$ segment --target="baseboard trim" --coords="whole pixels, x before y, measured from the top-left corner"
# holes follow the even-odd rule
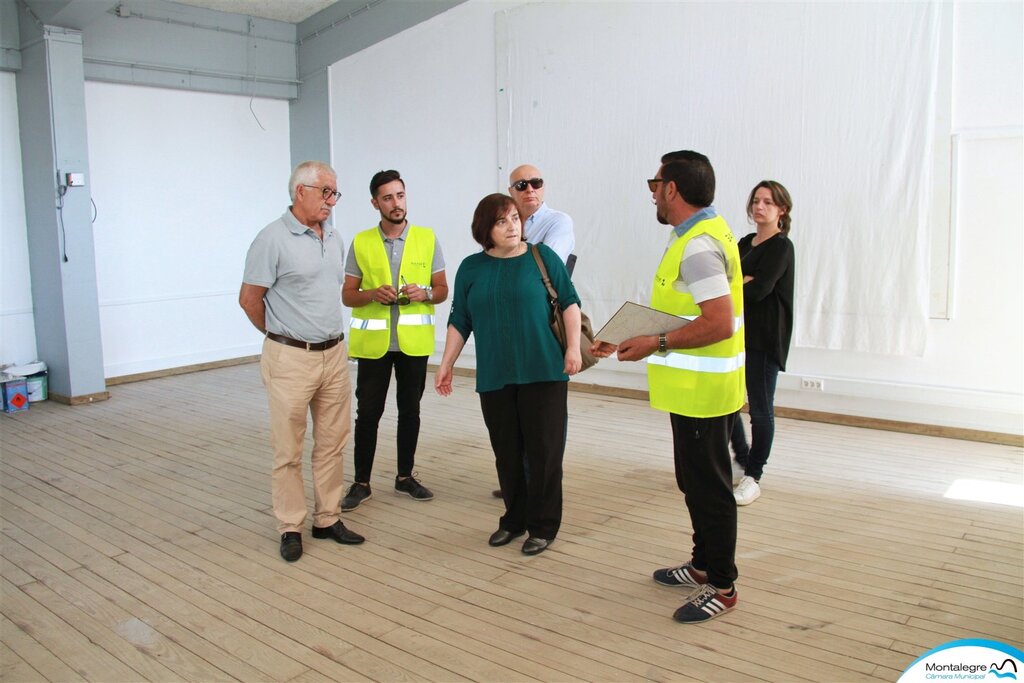
[[[897,421],[879,418],[815,411],[803,409],[776,407],[775,412],[776,416],[802,420],[898,432],[1004,445],[1024,448],[1024,435],[1019,435],[973,429]]]
[[[202,363],[146,372],[107,378],[106,383],[108,387],[123,384],[147,380],[193,373],[208,370],[251,363],[259,361],[260,355],[252,355],[242,357]]]
[[[1024,447],[1024,435],[909,422],[794,408],[776,407],[776,416],[807,421],[971,441],[1019,447]],[[133,382],[192,373],[213,369],[257,362],[260,355],[254,355],[161,370],[107,378],[107,387]],[[584,393],[647,401],[649,397],[647,390],[633,389],[572,381],[569,385],[569,390]],[[50,398],[70,406],[109,399],[109,392],[69,398],[50,393]],[[476,369],[456,367],[452,370],[454,375],[466,377],[476,377]],[[428,367],[435,372],[438,366],[432,363]]]
[[[51,391],[47,393],[49,399],[62,404],[71,406],[86,405],[93,403],[104,401],[109,399],[111,395],[109,391],[98,392],[89,394],[74,396],[67,396]]]
[[[1024,447],[1024,435],[1020,435],[964,428],[907,422],[877,418],[777,406],[775,410],[776,416],[793,419],[839,425],[971,441],[1019,447]],[[650,396],[647,391],[643,390],[584,383],[574,380],[569,383],[569,390],[578,392],[648,401]],[[474,378],[476,370],[469,368],[455,368],[452,374]],[[436,370],[436,366],[431,363],[431,368]]]

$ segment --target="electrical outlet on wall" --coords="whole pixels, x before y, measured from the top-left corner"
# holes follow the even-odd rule
[[[822,379],[816,378],[801,378],[800,383],[801,390],[820,391],[818,392],[824,391],[824,384]]]

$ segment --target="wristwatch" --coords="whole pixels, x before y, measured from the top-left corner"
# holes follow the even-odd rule
[[[667,344],[666,333],[659,333],[658,344],[658,351],[662,353],[667,352]]]
[[[433,299],[432,294],[432,286],[427,286],[422,288],[426,293],[427,301],[432,302]]]

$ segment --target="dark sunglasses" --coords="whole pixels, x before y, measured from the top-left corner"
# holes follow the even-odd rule
[[[647,182],[649,189],[649,191],[653,193],[657,191],[657,183],[665,182],[666,179],[662,178],[654,178],[652,179],[648,179]]]
[[[526,190],[527,186],[531,186],[535,190],[539,189],[543,187],[544,181],[542,178],[532,178],[517,181],[513,183],[512,187],[517,191],[522,192]]]

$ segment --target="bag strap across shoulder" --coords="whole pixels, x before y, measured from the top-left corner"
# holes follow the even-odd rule
[[[531,253],[537,264],[541,274],[543,282],[546,288],[553,305],[558,303],[558,295],[551,283],[545,264],[544,264],[537,245],[530,244]]]
[[[542,279],[547,291],[551,310],[551,319],[552,330],[560,346],[564,352],[566,348],[567,335],[561,309],[559,305],[557,292],[553,287],[539,251],[536,245],[531,245],[531,251],[541,273]]]

